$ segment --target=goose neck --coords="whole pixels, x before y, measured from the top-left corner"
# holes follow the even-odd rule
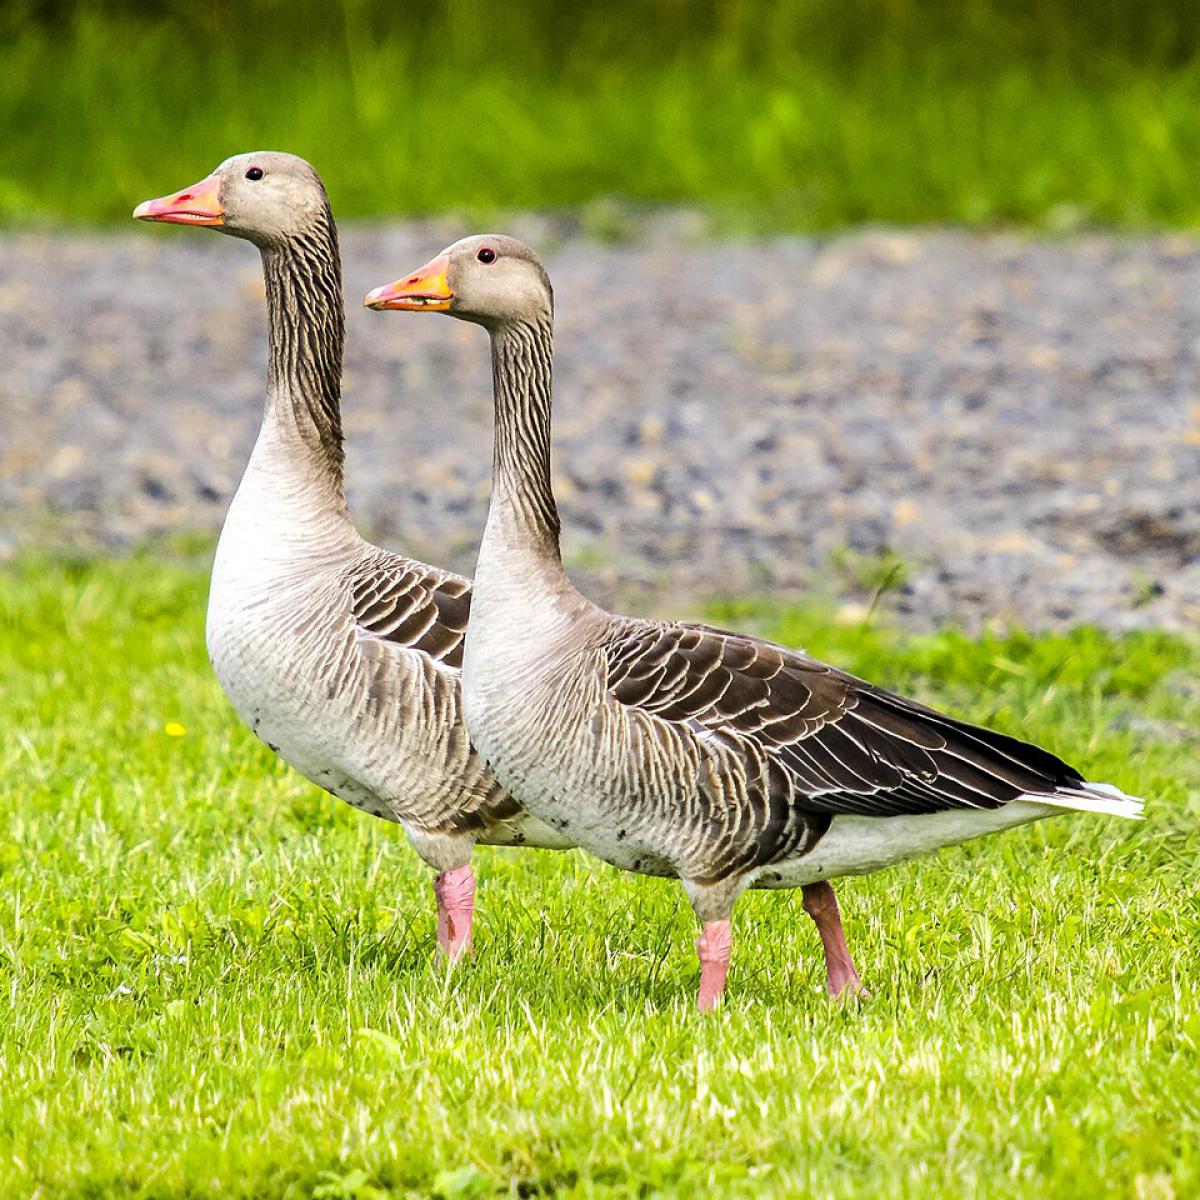
[[[268,394],[263,428],[309,474],[318,477],[339,501],[344,495],[343,464],[344,459],[340,409],[340,397],[345,320],[339,248],[333,218],[327,208],[310,230],[262,249],[268,313],[269,343]]]
[[[561,562],[559,543],[560,523],[551,483],[552,328],[549,317],[537,321],[503,324],[492,331],[492,354],[495,408],[492,518],[499,516],[507,534],[544,559]]]

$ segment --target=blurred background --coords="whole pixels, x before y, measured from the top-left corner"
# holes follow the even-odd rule
[[[1200,2],[1172,0],[0,0],[0,1200],[66,1198],[816,1196],[1182,1200],[1200,1195],[1200,745]],[[466,234],[497,229],[525,238],[544,258],[556,291],[554,474],[569,571],[591,597],[620,611],[703,620],[800,647],[855,674],[1061,754],[1086,773],[1148,798],[1147,822],[1050,821],[841,887],[838,896],[874,1001],[827,1008],[817,942],[798,894],[745,897],[729,1005],[715,1022],[691,1020],[693,918],[671,881],[627,880],[581,856],[480,852],[479,957],[463,974],[436,970],[428,873],[390,823],[368,818],[306,783],[236,718],[207,660],[203,621],[214,544],[259,428],[266,383],[266,304],[255,247],[206,229],[134,223],[135,204],[190,186],[232,153],[291,150],[317,166],[339,223],[347,308],[343,417],[350,510],[364,535],[427,562],[472,572],[488,500],[493,408],[486,337],[442,316],[365,312],[360,299]]]
[[[165,532],[213,536],[256,431],[263,367],[262,289],[253,253],[198,231],[132,229],[132,204],[192,183],[229,154],[259,147],[293,150],[319,167],[345,230],[350,330],[346,396],[351,502],[368,533],[467,570],[485,506],[488,428],[485,348],[463,328],[356,314],[358,295],[465,233],[503,223],[545,253],[560,297],[558,478],[575,566],[610,596],[627,587],[644,597],[826,588],[855,614],[879,600],[913,623],[1005,621],[1193,624],[1200,616],[1200,410],[1196,402],[1200,269],[1193,232],[1200,213],[1200,23],[1187,0],[885,0],[640,0],[636,3],[203,0],[9,0],[0,13],[0,340],[7,367],[0,388],[0,547],[61,537],[89,552],[125,551]]]
[[[1198,213],[1193,163],[1200,140],[1200,24],[1190,0],[653,0],[616,0],[600,5],[548,0],[509,0],[500,7],[461,0],[8,0],[0,14],[0,214],[9,221],[120,219],[126,198],[225,155],[230,146],[285,145],[320,163],[344,215],[577,205],[607,195],[657,202],[703,201],[734,225],[805,230],[866,221],[1025,224],[1059,230],[1094,221],[1133,227],[1194,222]]]

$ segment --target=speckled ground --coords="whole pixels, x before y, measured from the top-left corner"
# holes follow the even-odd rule
[[[1064,242],[952,233],[863,232],[832,238],[720,244],[699,238],[687,213],[654,217],[625,245],[598,244],[553,221],[525,217],[508,225],[543,250],[557,291],[556,472],[569,560],[597,596],[683,611],[703,596],[755,592],[790,597],[810,588],[839,595],[849,618],[870,600],[879,556],[892,551],[904,565],[882,603],[914,627],[1015,619],[1039,627],[1079,622],[1200,630],[1200,238],[1086,236]],[[263,388],[265,320],[257,257],[251,247],[198,230],[133,228],[120,234],[6,234],[0,237],[0,551],[44,537],[120,547],[166,529],[216,530],[254,438]],[[447,220],[344,229],[350,324],[344,407],[351,502],[360,524],[381,542],[469,571],[486,504],[491,410],[486,340],[478,329],[439,317],[372,314],[357,307],[362,293],[420,263],[467,227]]]

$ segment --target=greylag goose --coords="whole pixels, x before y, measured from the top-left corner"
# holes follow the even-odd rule
[[[205,637],[215,672],[239,715],[276,753],[319,786],[366,812],[400,823],[420,856],[435,870],[439,947],[452,959],[471,948],[474,880],[469,860],[475,842],[566,847],[570,839],[526,816],[472,748],[462,718],[460,666],[471,598],[470,580],[375,547],[359,537],[349,517],[344,488],[340,398],[345,309],[337,235],[323,183],[309,163],[286,153],[260,152],[232,157],[201,182],[176,194],[139,204],[133,215],[142,220],[211,227],[254,243],[261,250],[269,319],[268,383],[261,430],[222,529],[213,567]]]
[[[723,993],[730,956],[732,910],[744,889],[798,887],[823,943],[829,992],[858,991],[861,982],[846,943],[830,879],[870,871],[976,836],[1073,809],[1136,818],[1142,803],[1107,785],[1087,782],[1078,772],[1043,749],[967,723],[883,690],[801,653],[753,637],[700,625],[625,618],[605,612],[579,593],[564,573],[550,472],[552,290],[543,266],[525,244],[490,234],[461,240],[413,274],[368,294],[369,308],[445,312],[486,327],[491,337],[495,409],[492,500],[479,556],[463,676],[466,720],[477,747],[522,805],[590,852],[626,871],[680,878],[701,924],[698,1007],[709,1010]]]

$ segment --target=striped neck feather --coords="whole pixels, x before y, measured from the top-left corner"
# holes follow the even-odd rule
[[[521,532],[540,553],[560,562],[560,522],[551,484],[552,327],[549,317],[532,322],[511,322],[496,327],[491,336],[495,407],[495,428],[493,474],[493,504],[507,505]]]
[[[309,231],[264,248],[262,252],[269,320],[269,376],[267,419],[289,418],[320,470],[338,495],[343,495],[343,442],[340,411],[340,396],[345,323],[340,256],[336,228],[327,206]]]

